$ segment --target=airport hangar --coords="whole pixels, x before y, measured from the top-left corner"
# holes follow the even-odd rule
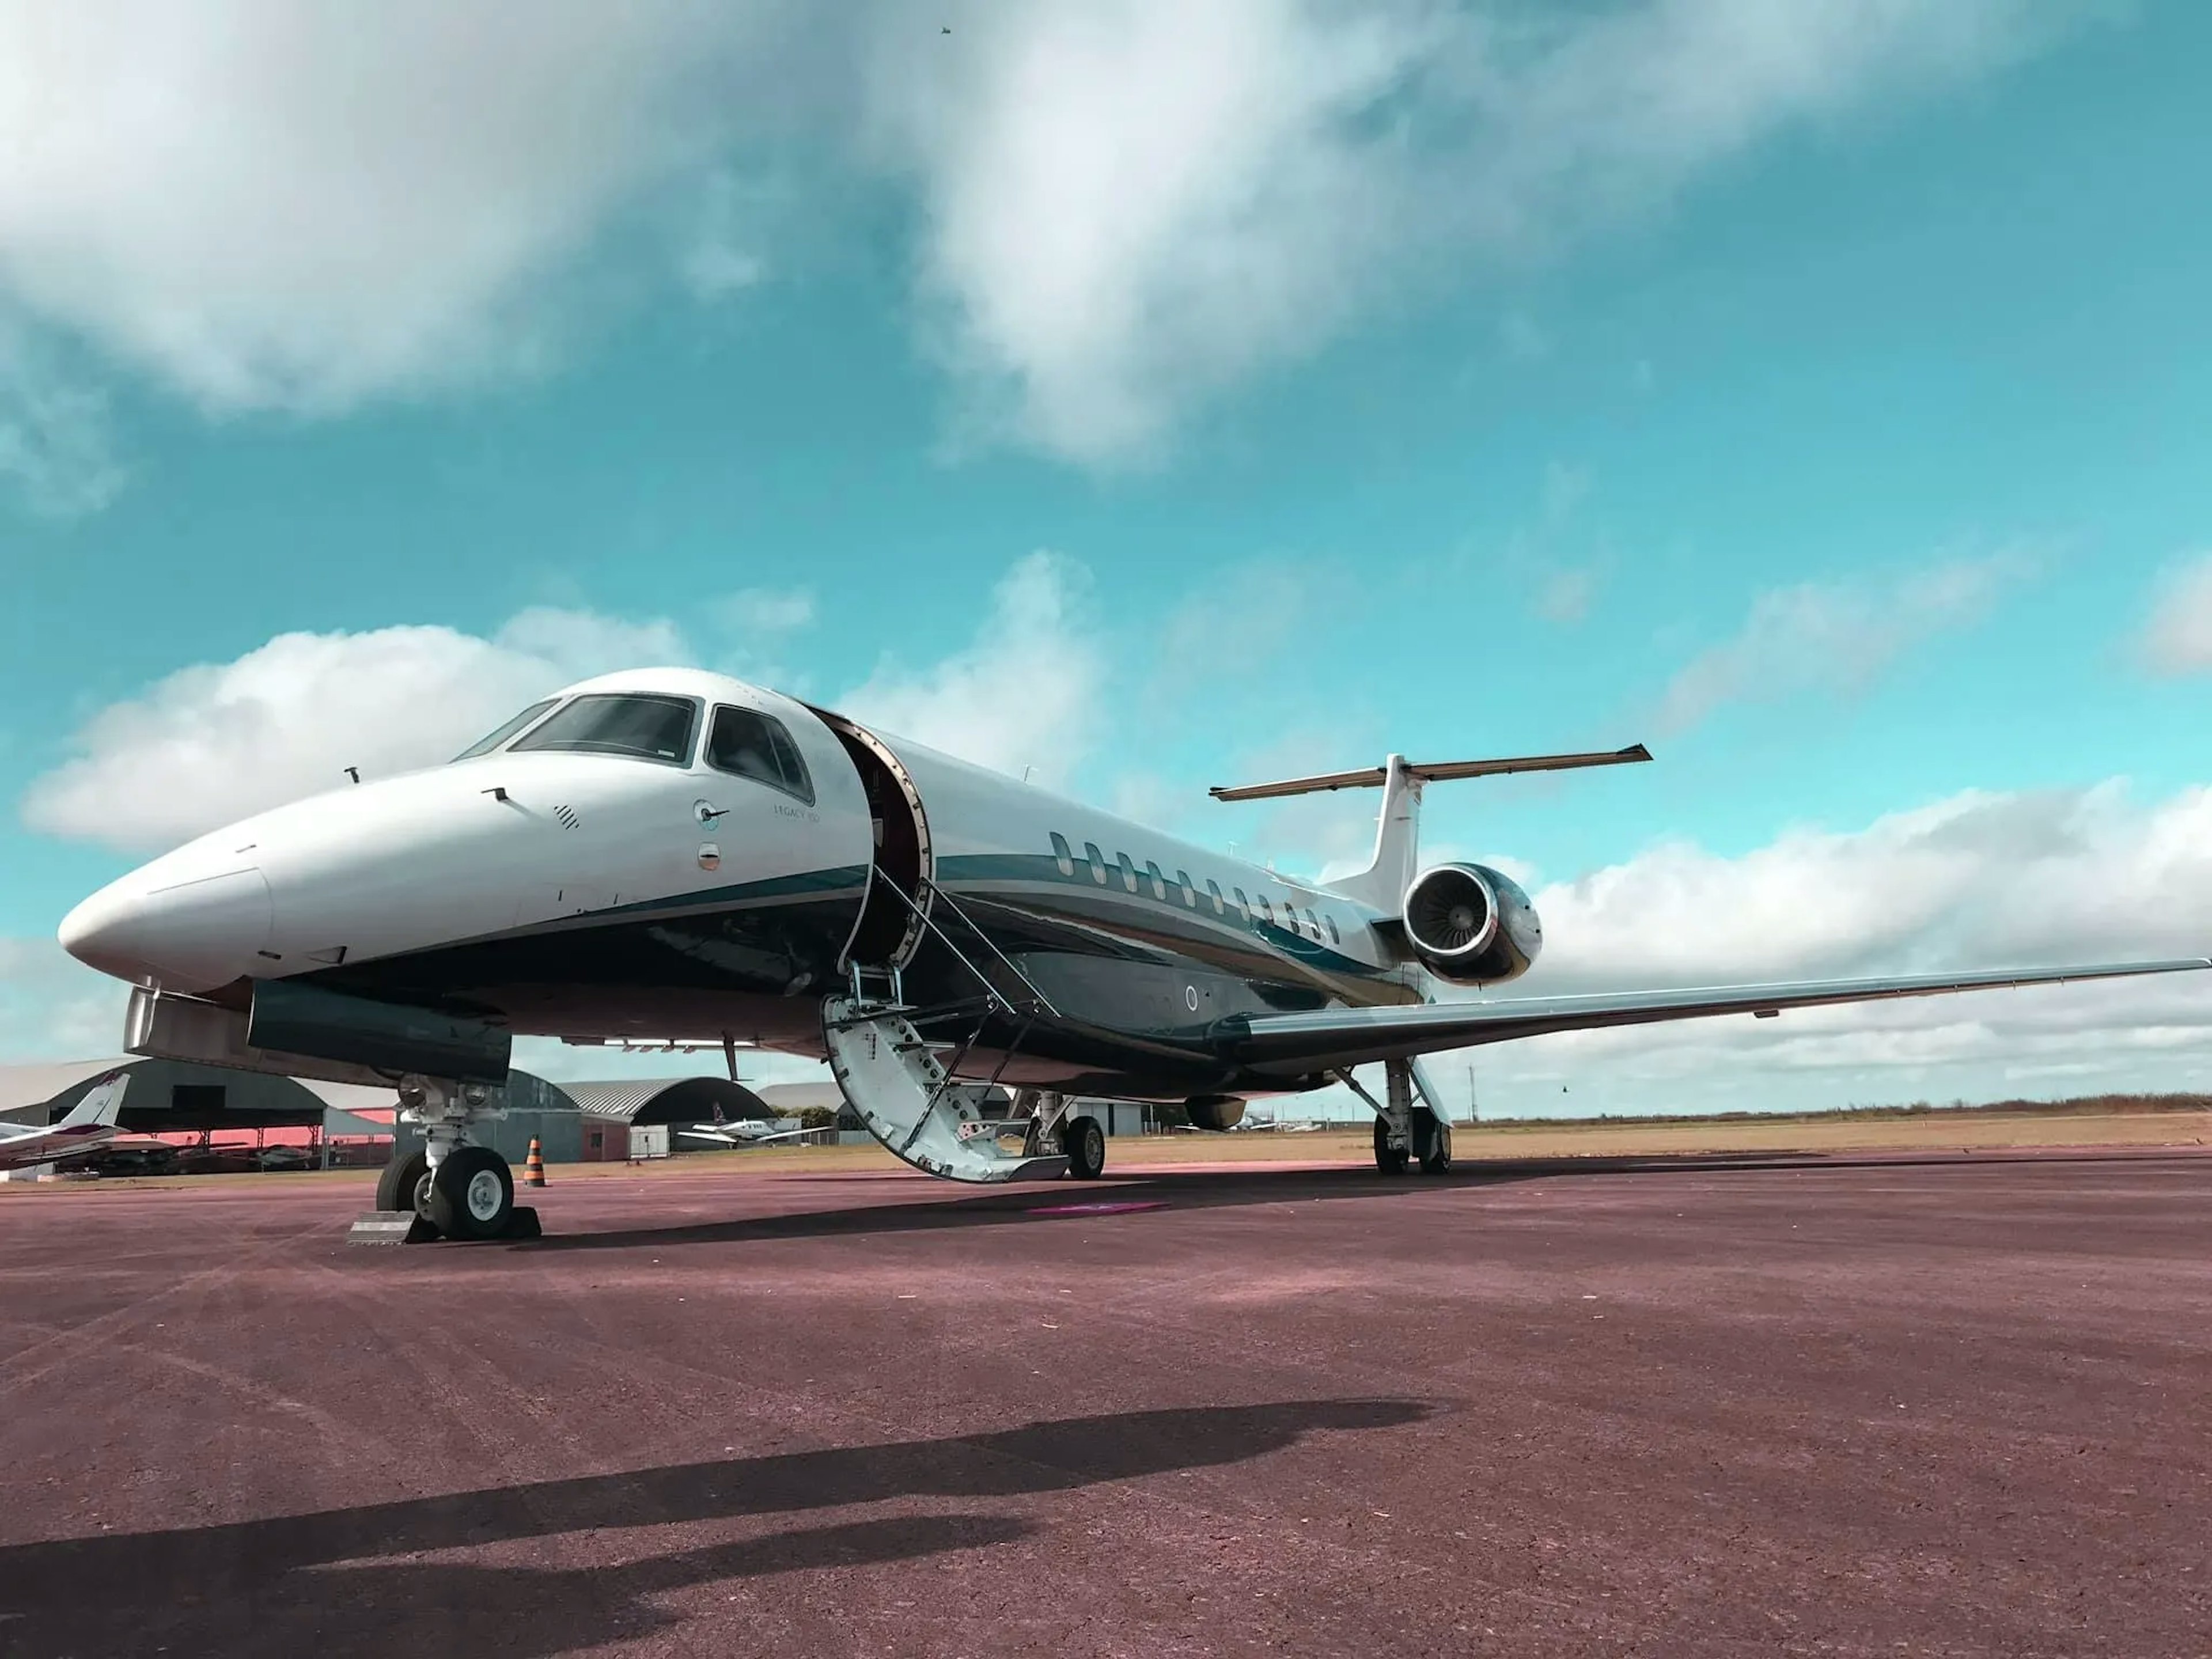
[[[394,1095],[385,1090],[162,1059],[123,1056],[62,1063],[0,1066],[0,1121],[41,1127],[61,1119],[102,1075],[120,1069],[130,1077],[118,1125],[125,1133],[161,1136],[284,1131],[289,1139],[305,1129],[331,1141],[392,1137]],[[506,1091],[508,1115],[487,1124],[489,1143],[520,1168],[533,1137],[548,1162],[623,1161],[636,1152],[659,1157],[684,1147],[667,1126],[725,1120],[774,1120],[812,1101],[767,1100],[745,1086],[714,1075],[559,1083],[516,1069]],[[802,1085],[767,1090],[771,1096],[814,1089]],[[405,1125],[401,1137],[412,1146],[418,1139]]]

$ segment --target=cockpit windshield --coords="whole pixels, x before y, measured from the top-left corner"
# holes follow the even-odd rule
[[[559,699],[549,698],[534,703],[501,725],[490,733],[454,757],[456,762],[479,757],[493,750],[551,708]]]
[[[697,705],[692,699],[672,696],[628,694],[596,694],[576,697],[514,744],[512,751],[554,750],[623,756],[681,764],[689,763],[697,720]]]

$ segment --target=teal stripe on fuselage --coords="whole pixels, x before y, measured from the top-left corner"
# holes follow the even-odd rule
[[[1100,884],[1091,875],[1087,861],[1078,859],[1074,875],[1063,874],[1055,854],[996,853],[959,855],[939,860],[939,881],[961,896],[963,889],[987,896],[991,883],[1021,884],[1111,898],[1114,909],[1152,908],[1244,941],[1255,939],[1279,954],[1315,971],[1341,977],[1375,981],[1390,978],[1394,971],[1348,956],[1321,942],[1251,915],[1249,921],[1239,920],[1234,913],[1211,915],[1211,896],[1201,890],[1197,905],[1182,903],[1180,882],[1167,880],[1168,899],[1148,896],[1149,873],[1140,868],[1136,892],[1117,884],[1117,866],[1109,866],[1109,882]],[[1355,917],[1355,925],[1366,925],[1363,915]]]

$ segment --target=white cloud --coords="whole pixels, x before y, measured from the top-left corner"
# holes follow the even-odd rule
[[[331,410],[546,368],[567,350],[580,319],[670,283],[717,301],[757,283],[818,217],[877,223],[864,190],[887,175],[917,194],[915,266],[932,347],[960,372],[986,429],[1091,465],[1146,457],[1194,403],[1324,343],[1407,283],[1455,282],[1658,207],[1698,174],[1790,125],[1876,108],[2036,50],[2086,7],[2063,0],[1662,0],[1576,9],[1336,0],[1046,0],[1015,8],[947,0],[953,27],[886,0],[824,15],[783,0],[647,0],[612,8],[583,0],[399,0],[364,11],[272,0],[94,0],[71,6],[0,1],[0,299],[210,410]],[[805,214],[766,211],[763,180],[807,203]]]
[[[2204,553],[2170,568],[2161,582],[2140,646],[2145,660],[2158,673],[2178,676],[2212,671],[2212,553]]]
[[[0,10],[0,283],[23,305],[215,410],[269,407],[325,410],[539,362],[555,332],[556,283],[626,204],[715,150],[737,110],[756,112],[775,6],[651,0],[611,8],[578,0],[541,0],[524,14],[489,0],[398,0],[365,13],[281,0],[211,0],[184,9],[150,0],[105,0],[64,7],[8,0]]]
[[[1698,723],[1725,702],[1773,699],[1816,688],[1849,693],[1861,691],[1907,648],[1943,630],[1966,626],[1983,616],[2006,584],[2026,575],[2031,562],[2015,550],[1980,558],[1954,560],[1917,572],[1889,585],[1807,583],[1758,594],[1742,629],[1734,638],[1700,654],[1677,673],[1665,690],[1656,717],[1662,730],[1676,733]]]
[[[1166,410],[1333,331],[1356,295],[1359,263],[1349,252],[1394,240],[1390,131],[1362,124],[1417,63],[1424,31],[1389,7],[1361,15],[1263,0],[1223,0],[1202,8],[1137,3],[997,9],[923,64],[905,40],[886,42],[872,88],[882,153],[916,173],[929,217],[921,264],[927,291],[941,303],[951,360],[1005,402],[998,418],[1045,448],[1097,461],[1140,455],[1159,434]]]
[[[1534,894],[1547,939],[1545,957],[1515,994],[1541,995],[1623,988],[2083,963],[2212,954],[2212,788],[2196,787],[2143,809],[2115,781],[2088,791],[2008,794],[1968,793],[1848,832],[1795,830],[1737,859],[1676,843]],[[1567,1035],[1439,1059],[1436,1069],[1458,1088],[1470,1063],[1495,1109],[1614,1110],[1793,1108],[1872,1102],[2197,1086],[2212,1054],[2212,973],[2100,985],[1984,994],[1784,1015]],[[1562,1080],[1581,1095],[1556,1098]]]
[[[742,590],[715,602],[713,609],[717,618],[732,631],[748,639],[767,635],[780,635],[805,628],[814,622],[817,610],[813,594],[809,590],[775,590],[757,588]]]
[[[1109,665],[1102,643],[1081,614],[1091,580],[1085,566],[1062,555],[1038,550],[1018,562],[995,588],[990,611],[969,646],[924,669],[911,670],[886,657],[866,682],[836,701],[842,712],[962,758],[1018,775],[1030,767],[1036,783],[1063,782],[1088,754],[1098,734]]]
[[[668,623],[629,623],[579,611],[536,609],[520,613],[489,640],[435,626],[402,626],[356,633],[284,634],[230,663],[188,666],[161,679],[142,697],[103,708],[76,734],[76,755],[33,782],[23,802],[23,818],[33,830],[136,851],[161,848],[264,808],[337,786],[349,765],[369,778],[443,762],[532,701],[565,683],[611,669],[688,661],[688,648]]]
[[[1663,204],[1698,173],[1794,123],[1824,121],[1996,67],[2041,46],[2084,9],[2063,0],[1668,0],[1596,8],[1451,7],[1411,0],[1356,7],[1333,0],[1224,0],[1204,8],[1122,2],[965,10],[947,51],[884,33],[871,91],[879,153],[917,175],[928,220],[920,262],[927,290],[940,302],[945,350],[987,400],[986,417],[1051,450],[1094,462],[1144,457],[1182,408],[1271,362],[1307,354],[1407,278],[1464,281],[1469,264],[1516,263]]]
[[[166,847],[242,816],[339,785],[348,766],[371,778],[444,762],[535,699],[566,684],[613,669],[690,665],[699,659],[685,635],[668,620],[625,621],[585,611],[538,607],[520,612],[488,638],[437,625],[280,635],[231,662],[189,666],[94,714],[75,736],[72,757],[34,781],[22,800],[22,818],[32,830],[137,853]],[[994,591],[990,614],[972,645],[911,671],[888,660],[840,706],[919,740],[988,765],[1060,777],[1090,749],[1106,672],[1103,650],[1079,617],[1088,574],[1073,560],[1041,552],[1017,562]],[[803,590],[748,589],[701,605],[700,616],[733,635],[741,655],[811,623],[815,601]]]
[[[1544,576],[1534,602],[1535,611],[1542,619],[1563,625],[1573,625],[1586,619],[1600,586],[1599,572],[1590,568],[1555,568]]]
[[[693,298],[704,305],[722,301],[758,284],[768,276],[768,261],[757,241],[763,228],[746,215],[748,203],[740,180],[727,169],[714,173],[702,188],[696,220],[680,252],[678,271]]]
[[[0,938],[0,1062],[53,1061],[106,1057],[119,1052],[128,988],[70,958],[53,939]]]
[[[0,320],[0,479],[12,480],[34,514],[64,520],[98,511],[112,501],[125,483],[125,471],[113,452],[106,398],[100,390],[69,375],[21,329]]]

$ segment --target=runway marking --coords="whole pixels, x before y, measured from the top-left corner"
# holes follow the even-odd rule
[[[1118,1201],[1098,1201],[1045,1206],[1031,1206],[1027,1212],[1035,1215],[1053,1216],[1109,1214],[1152,1210],[1166,1207],[1165,1200],[1121,1200]]]

